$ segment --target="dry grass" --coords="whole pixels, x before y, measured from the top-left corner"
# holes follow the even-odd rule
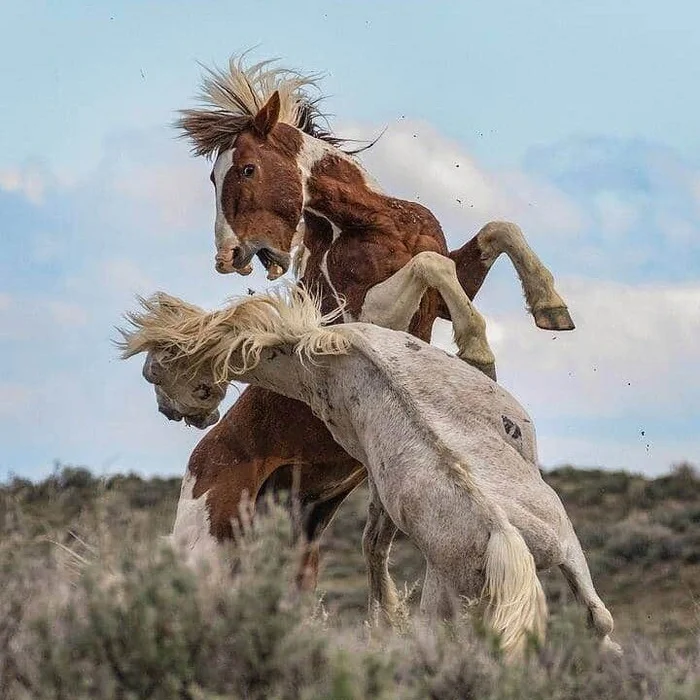
[[[603,700],[607,698],[688,700],[700,697],[700,656],[697,643],[697,623],[685,619],[680,646],[662,630],[650,625],[642,637],[629,628],[622,638],[627,653],[621,662],[600,657],[581,617],[555,583],[550,583],[554,613],[547,642],[522,668],[504,668],[490,641],[469,626],[426,628],[414,623],[402,637],[383,630],[369,634],[364,621],[364,570],[358,555],[363,503],[361,494],[342,512],[326,549],[331,552],[321,587],[327,590],[323,606],[315,597],[301,597],[291,589],[294,552],[288,518],[281,508],[273,507],[269,516],[258,520],[230,561],[213,561],[206,570],[192,571],[156,537],[168,529],[177,491],[177,480],[149,481],[123,476],[100,483],[84,470],[67,470],[38,485],[16,480],[0,491],[0,698],[193,698],[333,698],[339,700],[379,698]],[[620,500],[639,496],[636,476],[604,493],[603,501],[613,492],[624,518],[610,516],[611,526],[619,527],[619,539],[602,538],[600,580],[622,595],[626,587],[629,607],[643,599],[644,579],[633,586],[610,561],[619,559],[636,571],[653,571],[666,555],[648,544],[694,531],[693,479],[682,491],[674,481],[645,482],[644,508]],[[564,471],[549,476],[568,493],[594,511],[605,475]],[[418,579],[420,569],[413,551],[404,542],[397,547],[393,568],[400,579]],[[670,547],[671,562],[692,567],[683,548]],[[649,515],[642,530],[626,529],[639,520],[639,509]],[[671,607],[672,598],[663,597],[663,605]]]

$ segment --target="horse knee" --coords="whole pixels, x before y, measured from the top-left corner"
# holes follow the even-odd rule
[[[411,262],[413,273],[423,284],[430,287],[435,286],[437,276],[446,273],[456,275],[456,263],[450,258],[437,252],[429,251],[424,251],[415,255]]]
[[[523,239],[523,235],[520,227],[516,224],[511,222],[498,220],[490,222],[483,226],[477,235],[478,246],[481,252],[481,261],[489,265],[492,264],[500,254],[513,247],[516,241]]]

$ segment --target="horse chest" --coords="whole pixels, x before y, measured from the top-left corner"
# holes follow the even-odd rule
[[[366,294],[371,288],[392,276],[411,259],[412,255],[404,246],[382,243],[370,239],[356,239],[344,240],[341,236],[325,253],[320,266],[320,271],[326,283],[334,294],[345,299],[347,310],[355,320],[359,317]]]

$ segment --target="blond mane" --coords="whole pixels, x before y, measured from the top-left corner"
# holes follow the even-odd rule
[[[275,60],[261,61],[248,67],[244,65],[245,54],[239,57],[230,57],[228,69],[210,68],[204,67],[206,74],[203,78],[198,97],[202,107],[182,110],[175,126],[192,141],[194,154],[208,156],[231,147],[237,135],[250,126],[253,119],[276,90],[280,95],[280,122],[293,126],[312,136],[326,141],[337,147],[343,140],[335,137],[328,131],[325,116],[317,109],[321,97],[312,98],[308,93],[308,88],[317,89],[318,75],[305,75],[295,71],[274,66]]]
[[[185,361],[190,368],[209,363],[216,381],[223,383],[256,367],[264,349],[284,345],[290,346],[304,360],[314,361],[317,356],[345,354],[350,346],[350,337],[341,326],[326,326],[342,314],[340,309],[324,315],[320,312],[317,301],[309,292],[298,286],[287,286],[269,293],[235,299],[225,309],[209,312],[160,291],[148,299],[139,298],[142,311],[125,314],[131,329],[119,329],[123,339],[118,343],[124,359],[142,352],[156,350],[166,357],[165,363]]]

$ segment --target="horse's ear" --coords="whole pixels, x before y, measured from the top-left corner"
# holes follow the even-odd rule
[[[258,112],[253,121],[253,127],[259,136],[266,138],[277,123],[279,119],[281,105],[279,91],[275,90],[264,106]]]

